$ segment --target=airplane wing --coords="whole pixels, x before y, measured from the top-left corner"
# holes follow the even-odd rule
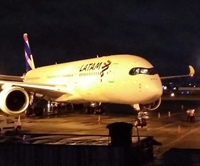
[[[189,66],[189,74],[185,75],[181,75],[171,76],[160,77],[161,79],[162,80],[167,79],[178,78],[191,76],[192,77],[195,73],[195,72],[194,68],[190,65]]]
[[[15,81],[22,82],[23,80],[23,76],[19,76],[5,75],[0,75],[0,80],[9,81]]]
[[[67,96],[71,96],[72,95],[69,91],[69,90],[66,85],[51,85],[35,84],[22,82],[10,81],[6,81],[0,80],[0,83],[1,89],[5,89],[3,88],[14,86],[21,87],[28,91],[28,92],[39,93],[37,94],[48,95],[50,97],[57,98],[63,95]]]

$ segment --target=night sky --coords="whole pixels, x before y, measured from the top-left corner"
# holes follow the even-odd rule
[[[194,65],[197,77],[200,69],[200,1],[193,1],[183,0],[178,3],[174,1],[151,0],[125,1],[119,1],[115,0],[105,1],[94,0],[90,1],[84,0],[62,0],[58,1],[48,0],[33,1],[23,0],[6,0],[0,2],[0,74],[20,75],[25,72],[25,67],[23,33],[27,32],[36,67],[51,64],[77,60],[112,54],[128,53],[141,56],[150,61],[157,70],[161,76],[187,73],[189,64]]]

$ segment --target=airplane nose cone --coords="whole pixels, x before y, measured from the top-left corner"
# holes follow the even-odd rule
[[[156,97],[154,98],[160,98],[162,94],[162,86],[155,86],[151,89],[151,93],[154,94],[152,95]]]
[[[161,97],[162,93],[162,84],[158,82],[154,83],[156,82],[152,83],[151,85],[147,86],[146,87],[146,95],[148,96],[147,99],[149,101],[155,102],[154,101],[159,99]]]

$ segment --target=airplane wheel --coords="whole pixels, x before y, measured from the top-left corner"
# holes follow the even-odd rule
[[[41,107],[36,107],[34,110],[35,115],[38,116],[43,116],[43,108]]]
[[[28,117],[33,114],[33,109],[30,107],[29,106],[25,112],[25,115]]]
[[[91,114],[92,113],[92,109],[90,107],[86,107],[85,110],[86,115],[87,114]]]
[[[101,108],[99,108],[95,110],[95,113],[98,114],[103,114],[103,109]]]
[[[134,122],[134,126],[139,126],[140,122],[139,119],[136,119]]]
[[[144,127],[145,126],[147,125],[146,119],[142,119],[142,123]]]

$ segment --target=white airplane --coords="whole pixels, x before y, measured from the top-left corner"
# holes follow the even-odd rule
[[[155,110],[161,104],[162,86],[161,79],[165,79],[190,76],[194,74],[194,70],[192,66],[189,66],[190,73],[186,75],[171,76],[165,77],[160,77],[150,62],[143,58],[138,56],[125,54],[105,56],[96,58],[57,64],[35,68],[35,67],[31,53],[27,33],[23,35],[25,43],[25,56],[27,64],[27,73],[20,77],[14,76],[8,76],[4,75],[0,76],[0,84],[1,88],[0,97],[0,109],[7,114],[14,115],[22,113],[26,111],[31,101],[31,96],[37,94],[41,95],[46,99],[54,102],[69,103],[85,103],[89,104],[96,103],[115,103],[132,105],[135,110],[140,110],[144,109],[151,110]]]

